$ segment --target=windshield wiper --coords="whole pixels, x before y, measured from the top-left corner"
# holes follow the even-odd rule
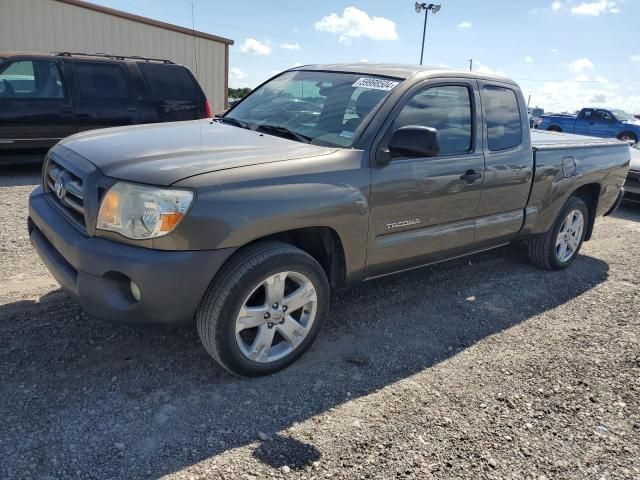
[[[245,122],[232,117],[220,117],[216,119],[213,120],[220,122],[221,123],[226,123],[237,126],[238,127],[247,129],[251,129],[251,128],[248,123]]]
[[[261,124],[256,127],[256,131],[263,131],[266,133],[286,137],[305,143],[311,143],[313,137],[311,137],[298,133],[283,126],[266,124]]]

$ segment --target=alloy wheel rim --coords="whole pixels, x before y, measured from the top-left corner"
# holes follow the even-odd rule
[[[573,210],[564,219],[557,236],[555,253],[558,261],[564,263],[573,257],[576,253],[579,247],[584,227],[584,218],[583,213],[579,210]]]
[[[235,336],[237,345],[242,353],[247,359],[261,363],[271,363],[286,357],[296,350],[308,335],[315,320],[318,306],[317,292],[314,285],[308,277],[298,272],[284,271],[273,274],[266,278],[254,287],[251,292],[244,300],[235,320]]]

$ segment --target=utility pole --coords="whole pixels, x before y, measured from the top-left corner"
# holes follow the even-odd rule
[[[473,59],[471,59],[473,58],[469,59],[469,71],[472,71],[473,67]]]
[[[438,12],[441,8],[441,5],[438,5],[430,3],[429,4],[425,3],[415,2],[415,9],[416,13],[420,14],[424,9],[425,15],[423,30],[422,42],[420,60],[420,65],[424,64],[423,63],[424,48],[426,35],[426,31],[428,18],[428,13],[430,10],[434,14]]]

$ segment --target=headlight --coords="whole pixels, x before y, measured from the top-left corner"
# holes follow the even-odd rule
[[[164,189],[122,182],[115,184],[110,188],[102,199],[97,220],[97,229],[117,232],[128,238],[135,239],[147,239],[160,237],[169,233],[181,222],[193,200],[193,192],[188,190]]]

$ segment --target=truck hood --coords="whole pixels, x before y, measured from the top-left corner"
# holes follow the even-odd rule
[[[302,143],[208,120],[153,124],[105,129],[76,134],[62,141],[61,145],[77,153],[95,165],[107,176],[119,179],[162,186],[167,186],[185,178],[215,171],[239,167],[329,154],[337,149]]]

